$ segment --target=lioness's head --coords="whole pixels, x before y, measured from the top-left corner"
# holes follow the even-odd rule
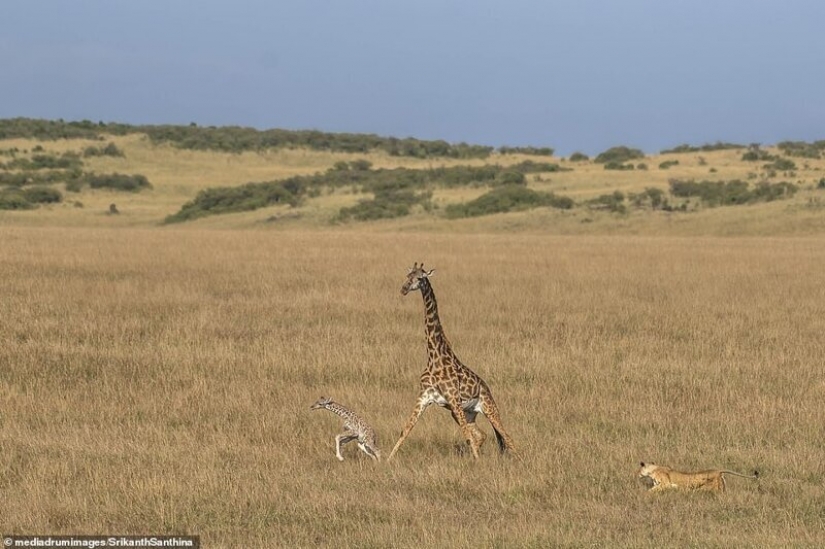
[[[640,468],[638,472],[638,478],[647,486],[645,487],[651,488],[655,484],[655,480],[652,476],[657,467],[655,464],[642,462],[640,464]]]

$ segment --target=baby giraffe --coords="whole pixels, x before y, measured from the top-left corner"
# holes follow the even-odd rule
[[[377,437],[373,428],[354,412],[329,398],[322,397],[310,408],[314,410],[324,408],[340,416],[344,421],[344,432],[335,437],[336,445],[336,455],[339,461],[344,460],[341,450],[342,446],[354,440],[358,440],[358,447],[369,456],[376,460],[380,460],[381,451],[378,447]]]

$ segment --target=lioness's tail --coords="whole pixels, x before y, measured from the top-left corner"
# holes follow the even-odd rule
[[[752,475],[748,475],[728,470],[722,470],[721,473],[725,474],[729,474],[745,478],[753,479],[757,479],[759,478],[759,474],[758,470],[754,470],[753,474]]]

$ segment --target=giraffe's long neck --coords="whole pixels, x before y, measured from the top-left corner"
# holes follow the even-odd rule
[[[331,401],[324,406],[328,411],[332,412],[346,420],[351,419],[353,413],[345,407],[333,401]]]
[[[420,289],[424,301],[425,311],[425,330],[427,338],[428,349],[432,352],[440,353],[451,352],[450,344],[443,330],[439,316],[435,294],[428,280],[425,278],[420,281]]]

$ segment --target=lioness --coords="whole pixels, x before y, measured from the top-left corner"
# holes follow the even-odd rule
[[[642,461],[638,476],[649,487],[649,491],[656,492],[672,488],[691,490],[699,490],[721,492],[725,492],[725,481],[723,475],[728,474],[754,479],[758,479],[758,471],[754,471],[754,475],[747,475],[727,470],[710,470],[688,473],[680,472],[665,466],[659,466],[652,463],[646,464]]]

